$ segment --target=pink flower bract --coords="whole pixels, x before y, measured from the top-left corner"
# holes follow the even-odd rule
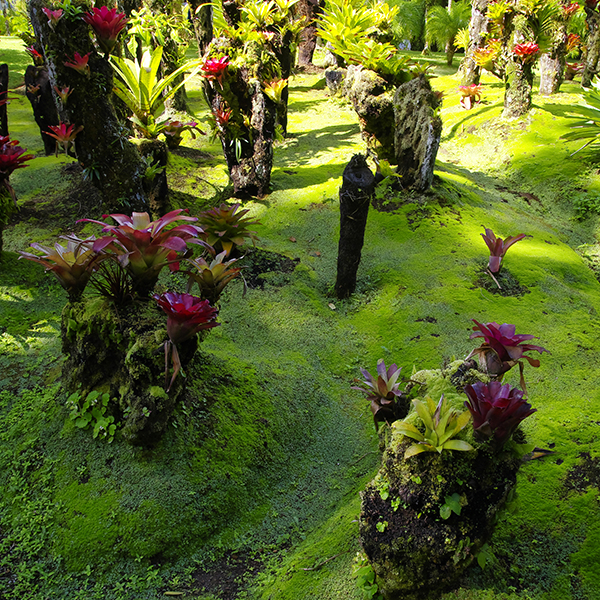
[[[98,8],[93,8],[91,13],[85,13],[81,18],[92,27],[96,35],[98,44],[105,53],[110,53],[116,44],[119,33],[124,29],[128,21],[124,13],[118,13],[116,8],[110,9],[105,6]]]

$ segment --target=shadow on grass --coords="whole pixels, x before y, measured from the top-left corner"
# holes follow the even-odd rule
[[[324,183],[331,179],[337,178],[342,176],[346,163],[340,162],[314,166],[295,166],[287,168],[284,164],[273,170],[272,187],[275,190],[286,190],[299,189]]]
[[[446,136],[444,136],[442,141],[449,141],[456,135],[457,131],[461,130],[463,126],[476,118],[497,108],[503,105],[500,101],[486,106],[481,106],[476,110],[471,110],[469,114],[454,124]]]

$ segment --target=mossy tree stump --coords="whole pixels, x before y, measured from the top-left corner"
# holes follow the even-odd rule
[[[165,314],[151,301],[139,301],[118,310],[109,302],[101,298],[91,298],[80,302],[69,302],[63,310],[61,331],[63,351],[67,358],[63,368],[63,384],[68,393],[79,392],[83,398],[92,390],[108,392],[112,401],[109,405],[116,422],[122,423],[120,429],[125,440],[132,444],[150,446],[156,443],[167,429],[171,415],[185,390],[185,378],[178,376],[168,392],[165,391],[165,360],[164,343],[167,339]],[[191,361],[197,348],[197,336],[177,346],[183,369]]]

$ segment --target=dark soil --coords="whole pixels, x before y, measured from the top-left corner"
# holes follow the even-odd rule
[[[591,456],[588,452],[583,452],[579,454],[581,462],[570,469],[565,478],[563,484],[564,489],[568,492],[573,491],[583,493],[591,486],[600,489],[600,458]]]
[[[515,297],[520,297],[530,292],[528,288],[521,285],[518,281],[506,268],[502,268],[498,274],[494,274],[496,282],[492,277],[488,271],[487,264],[477,271],[476,278],[474,285],[475,288],[482,288],[491,293],[506,297],[510,296]]]
[[[195,577],[195,583],[201,587],[204,592],[215,595],[222,600],[234,600],[240,591],[245,587],[247,578],[252,578],[259,572],[263,565],[261,560],[253,556],[250,556],[244,553],[234,553],[226,557],[220,562],[212,566],[209,570],[196,572]]]
[[[278,286],[285,285],[289,280],[288,274],[292,273],[300,260],[299,258],[292,259],[277,253],[257,248],[252,248],[247,251],[240,263],[243,267],[243,276],[248,287],[252,289],[263,289],[267,280],[271,285]],[[274,276],[266,274],[275,274]]]

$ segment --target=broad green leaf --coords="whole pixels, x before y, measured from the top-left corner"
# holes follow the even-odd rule
[[[443,446],[444,449],[452,450],[465,451],[469,451],[474,449],[468,442],[461,440],[456,440],[452,439],[445,442]]]

